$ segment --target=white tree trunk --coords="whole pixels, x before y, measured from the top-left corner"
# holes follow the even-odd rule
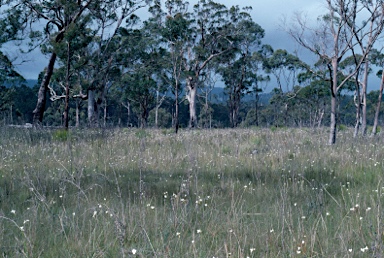
[[[367,90],[368,80],[369,66],[369,62],[370,61],[366,60],[364,70],[364,79],[362,87],[362,104],[362,109],[361,120],[362,118],[361,125],[361,132],[363,136],[366,136],[367,132]]]
[[[88,90],[88,122],[90,127],[94,127],[98,125],[98,112],[95,99],[95,91],[93,90]]]
[[[189,110],[190,116],[189,127],[192,128],[197,126],[196,106],[196,101],[197,89],[196,85],[193,84],[192,79],[188,79],[187,82],[187,93],[186,97],[189,103]]]
[[[80,101],[76,100],[76,122],[75,127],[78,128],[80,123],[79,120],[80,122],[79,114],[80,116],[79,111],[79,102]]]

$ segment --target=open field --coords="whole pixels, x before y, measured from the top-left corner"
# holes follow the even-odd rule
[[[242,129],[181,131],[177,136],[166,130],[119,129],[107,131],[37,131],[30,129],[0,128],[0,254],[4,257],[380,257],[384,252],[383,196],[384,192],[384,141],[381,137],[352,139],[350,130],[339,131],[337,145],[327,146],[327,130],[297,129]]]

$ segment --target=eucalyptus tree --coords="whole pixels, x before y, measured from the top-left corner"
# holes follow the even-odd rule
[[[342,88],[358,70],[363,63],[381,31],[384,23],[383,20],[384,15],[382,1],[374,1],[352,0],[347,1],[341,0],[326,0],[328,12],[319,18],[317,27],[310,27],[307,23],[299,14],[296,18],[295,25],[288,30],[290,35],[302,46],[317,55],[322,59],[327,61],[327,67],[331,78],[330,85],[331,99],[329,145],[336,143],[337,121],[338,94]],[[359,44],[356,35],[361,32],[371,25],[374,26],[371,30],[374,37],[368,37],[368,41],[361,53],[362,58],[357,61],[356,69],[346,76],[341,80],[339,75],[340,69],[339,64],[346,55]],[[377,8],[374,12],[370,12],[367,8],[366,2],[373,2],[378,3]],[[368,20],[375,20],[375,23],[364,22],[359,25],[357,21],[366,19],[368,15]],[[366,32],[361,35],[366,35]]]
[[[229,12],[230,20],[230,30],[237,31],[237,35],[233,36],[232,37],[234,48],[229,51],[220,57],[220,62],[222,62],[218,70],[223,79],[229,98],[228,102],[230,113],[230,121],[232,127],[236,127],[239,122],[239,114],[241,98],[243,95],[251,92],[251,88],[258,79],[258,70],[257,65],[260,56],[252,54],[259,49],[261,54],[261,40],[264,36],[264,30],[250,18],[247,7],[243,12],[238,6],[231,8]]]
[[[299,101],[304,103],[306,112],[309,116],[309,125],[312,127],[321,127],[323,123],[324,119],[324,115],[329,108],[326,101],[329,97],[330,94],[329,89],[329,81],[331,80],[328,69],[326,60],[319,59],[311,68],[302,73],[298,74],[298,83],[303,86],[299,92],[298,91],[297,97]]]
[[[160,4],[151,8],[151,12],[153,16],[150,20],[163,40],[164,44],[167,48],[169,52],[170,63],[172,68],[166,77],[172,88],[175,95],[175,124],[178,124],[177,120],[179,97],[183,83],[185,86],[185,98],[188,103],[189,111],[189,127],[193,127],[197,126],[196,101],[198,89],[204,87],[204,80],[209,69],[215,66],[219,61],[219,57],[224,55],[233,50],[237,42],[235,37],[240,37],[244,32],[241,27],[236,27],[235,24],[239,24],[241,20],[251,20],[249,15],[246,11],[240,12],[238,7],[233,7],[232,12],[224,5],[215,2],[211,0],[199,0],[193,7],[192,13],[188,8],[190,3],[180,0],[166,0],[164,6],[164,11]]]
[[[280,90],[275,92],[275,96],[280,93],[280,99],[283,103],[279,103],[285,108],[281,112],[285,113],[284,117],[285,125],[287,125],[289,110],[293,102],[294,104],[294,99],[297,94],[295,91],[295,86],[298,86],[298,74],[301,72],[305,72],[309,67],[296,56],[292,54],[288,53],[288,51],[281,49],[275,50],[271,49],[268,51],[274,51],[268,57],[264,59],[263,68],[267,74],[272,74],[276,80],[277,86]]]
[[[212,65],[207,68],[207,71],[202,74],[202,78],[200,79],[205,83],[204,87],[200,89],[200,93],[198,95],[201,105],[202,106],[200,111],[199,118],[199,127],[206,128],[212,128],[213,112],[214,111],[212,107],[211,108],[212,93],[218,80],[219,80],[219,75],[215,73],[215,69]]]
[[[5,22],[10,26],[17,29],[18,33],[17,39],[23,40],[27,34],[30,40],[28,46],[35,48],[44,42],[51,41],[58,43],[62,41],[69,27],[76,23],[94,1],[90,0],[80,1],[47,0],[43,1],[31,0],[6,0],[5,3],[6,8],[5,13],[6,17]],[[57,55],[55,52],[45,53],[50,55],[49,62],[39,89],[36,107],[33,112],[34,115],[33,120],[34,124],[42,123],[45,108],[48,85],[52,75]]]
[[[148,5],[153,2],[150,0],[112,0],[108,1],[98,1],[91,10],[95,26],[96,26],[97,36],[89,48],[90,62],[87,67],[86,76],[87,83],[88,111],[88,122],[90,126],[99,126],[99,111],[106,99],[108,91],[113,82],[117,70],[121,63],[118,59],[121,43],[118,39],[118,32],[122,27],[124,22],[126,22],[126,27],[130,27],[135,26],[138,21],[137,17],[134,13],[139,9]]]
[[[238,20],[249,19],[250,17],[238,11],[238,7],[233,7],[232,14],[225,5],[209,0],[200,0],[194,5],[193,10],[191,24],[192,29],[187,48],[186,56],[185,69],[187,74],[186,79],[186,98],[189,104],[189,127],[197,127],[196,99],[198,88],[203,87],[204,81],[201,79],[205,78],[204,74],[209,72],[208,65],[218,58],[234,48],[234,38],[239,32],[234,29],[233,18],[234,12],[239,15]]]
[[[9,42],[19,40],[20,36],[18,32],[20,28],[19,27],[19,20],[26,18],[21,15],[22,14],[17,14],[12,17],[12,19],[6,19],[2,17],[6,16],[11,11],[1,6],[6,2],[4,1],[0,1],[0,18],[1,16],[0,25],[0,85],[2,85],[6,82],[18,81],[23,80],[22,76],[16,71],[11,59],[9,57],[6,52],[2,51],[1,50],[2,45]]]
[[[153,34],[159,41],[160,46],[164,46],[167,51],[163,54],[164,60],[159,77],[164,83],[170,85],[171,91],[175,97],[172,114],[172,126],[177,134],[179,127],[179,110],[180,98],[182,91],[182,84],[185,80],[185,68],[187,48],[191,37],[191,18],[188,9],[189,3],[181,0],[166,0],[163,7],[160,3],[152,6],[149,10],[152,15],[145,23],[146,27],[151,30]]]
[[[342,61],[341,61],[339,66],[341,74],[346,74],[351,73],[353,70],[358,69],[354,76],[351,77],[350,82],[355,85],[354,103],[356,108],[356,118],[354,132],[353,137],[357,137],[361,124],[366,124],[366,108],[364,113],[363,110],[363,106],[366,106],[366,94],[362,93],[365,87],[362,85],[365,83],[360,80],[360,74],[365,74],[366,66],[362,66],[356,67],[359,65],[358,62],[362,57],[358,54],[354,54],[351,56],[349,56]],[[361,114],[365,114],[364,116]],[[365,122],[362,121],[365,120]]]
[[[270,75],[263,73],[258,73],[258,71],[264,70],[263,64],[264,64],[266,59],[273,53],[273,48],[269,45],[263,45],[260,50],[252,53],[251,63],[251,67],[254,72],[255,70],[255,75],[253,79],[252,89],[252,93],[255,97],[254,106],[248,113],[250,112],[249,117],[252,117],[252,119],[248,119],[248,124],[259,126],[259,109],[260,93],[264,91],[262,85],[264,84],[266,85],[270,80]]]
[[[365,54],[367,50],[369,51],[380,36],[384,26],[383,1],[381,0],[371,1],[362,0],[358,1],[353,1],[352,8],[356,9],[363,9],[368,15],[368,19],[363,21],[363,26],[357,26],[357,22],[361,22],[357,18],[357,16],[346,16],[343,18],[346,22],[354,37],[355,44],[351,43],[350,44],[351,49],[354,56],[358,55],[355,59],[355,63],[358,60],[363,60],[362,69],[363,76],[361,83],[361,91],[359,94],[360,97],[358,101],[359,105],[361,104],[361,133],[364,137],[367,132],[367,100],[368,80],[370,69],[370,61],[368,53],[365,55],[363,59],[359,57],[359,53],[356,54],[354,45],[357,45],[358,51]],[[357,135],[358,131],[355,131],[355,135]]]
[[[379,121],[379,117],[382,99],[382,96],[384,88],[384,54],[380,51],[376,49],[372,49],[371,53],[370,54],[370,62],[375,65],[381,68],[377,75],[381,78],[380,83],[380,87],[377,101],[375,110],[374,121],[372,129],[371,136],[377,135],[376,134]]]
[[[160,93],[163,94],[165,90],[160,79],[165,63],[166,58],[168,54],[165,49],[160,46],[157,38],[152,35],[150,26],[146,23],[142,29],[128,29],[122,28],[119,33],[121,36],[122,45],[119,51],[120,55],[117,59],[124,61],[120,69],[121,80],[118,80],[115,86],[119,87],[123,98],[128,100],[132,107],[139,111],[140,127],[146,127],[149,113],[150,110],[159,104],[156,99]]]
[[[101,37],[102,41],[106,40],[105,34],[112,35],[116,34],[107,30],[115,24],[115,29],[121,25],[122,21],[138,9],[145,6],[150,1],[142,0],[109,0],[105,1],[97,0],[79,0],[75,1],[55,0],[4,0],[4,10],[6,27],[17,31],[15,39],[23,40],[28,37],[30,40],[27,45],[32,48],[38,47],[44,42],[49,41],[59,43],[63,40],[65,35],[70,27],[78,22],[82,16],[91,16],[93,20],[92,27],[96,28],[98,33]],[[42,123],[45,106],[48,87],[54,68],[57,56],[56,52],[44,52],[50,55],[49,62],[39,89],[38,100],[34,112],[34,123],[38,124]],[[107,58],[103,55],[106,43],[97,56],[99,59]]]
[[[13,115],[13,108],[15,104],[14,101],[14,97],[17,90],[15,86],[20,83],[24,81],[24,79],[15,69],[10,59],[4,53],[0,51],[0,112],[4,112],[9,113],[9,122],[13,123],[12,113]],[[10,86],[12,87],[6,87],[5,85]]]
[[[84,53],[85,49],[92,41],[94,37],[94,31],[89,28],[90,16],[79,19],[79,20],[76,24],[72,24],[68,29],[61,42],[51,42],[51,44],[46,46],[47,48],[51,48],[50,52],[56,53],[59,61],[60,67],[54,70],[49,88],[51,101],[55,101],[64,99],[64,113],[63,117],[64,121],[64,126],[67,130],[69,126],[69,103],[71,98],[85,98],[84,93],[83,95],[79,81],[79,72],[89,61]],[[76,121],[78,126],[78,116],[76,116]]]
[[[122,79],[122,83],[124,83],[126,87],[126,95],[133,108],[137,110],[139,114],[139,125],[142,129],[146,127],[150,110],[154,107],[155,101],[155,96],[156,82],[145,71],[138,71],[135,73],[129,74],[125,74]]]
[[[12,62],[7,55],[0,51],[0,85],[4,85],[5,83],[10,84],[22,81],[25,79],[15,70],[14,64],[13,66]]]
[[[265,59],[264,66],[263,66],[266,73],[273,75],[276,80],[278,86],[280,90],[284,92],[288,92],[293,90],[294,86],[297,86],[298,81],[297,76],[300,72],[305,72],[307,65],[303,62],[296,56],[283,49],[279,49],[274,51],[269,57]]]

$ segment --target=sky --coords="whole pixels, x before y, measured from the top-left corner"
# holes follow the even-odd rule
[[[300,56],[302,50],[297,46],[287,33],[280,29],[281,21],[284,17],[289,21],[295,12],[301,12],[310,18],[315,20],[321,14],[325,12],[324,5],[325,0],[257,0],[241,1],[247,3],[243,5],[237,0],[215,0],[229,7],[235,5],[239,5],[239,7],[251,6],[252,8],[251,15],[254,21],[260,25],[265,31],[265,37],[262,43],[271,45],[275,49],[287,49],[289,52],[298,51],[299,57],[304,58]],[[39,48],[35,51],[27,56],[20,56],[20,54],[16,52],[12,44],[8,44],[1,49],[6,52],[12,58],[20,57],[15,60],[15,65],[18,72],[22,74],[27,79],[37,79],[38,75],[48,63],[49,56],[45,56],[41,54]],[[195,0],[190,0],[191,8]],[[140,18],[145,21],[145,16]],[[143,12],[139,11],[139,16]],[[308,55],[304,56],[308,59]]]

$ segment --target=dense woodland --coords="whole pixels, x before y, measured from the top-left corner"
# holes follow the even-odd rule
[[[173,128],[177,134],[178,128],[213,128],[254,126],[273,127],[330,127],[329,144],[335,143],[337,129],[342,125],[355,127],[354,135],[377,134],[378,126],[383,123],[381,100],[383,84],[377,92],[368,87],[379,88],[369,81],[374,75],[381,78],[384,59],[382,51],[382,31],[384,24],[384,9],[382,1],[350,0],[324,0],[324,15],[309,19],[296,13],[291,24],[286,23],[286,33],[303,48],[312,53],[319,60],[313,64],[304,63],[297,54],[262,43],[266,31],[251,18],[249,7],[231,6],[208,0],[200,0],[193,5],[181,0],[153,1],[146,0],[74,1],[50,0],[7,0],[1,2],[0,44],[14,44],[20,48],[20,55],[25,55],[37,48],[50,58],[46,68],[32,85],[16,72],[13,62],[4,50],[0,55],[0,116],[2,124],[18,124],[31,123],[35,126],[84,127],[148,127]],[[139,17],[135,14],[140,10],[148,10],[148,17]],[[267,86],[274,89],[270,92],[264,92]]]

